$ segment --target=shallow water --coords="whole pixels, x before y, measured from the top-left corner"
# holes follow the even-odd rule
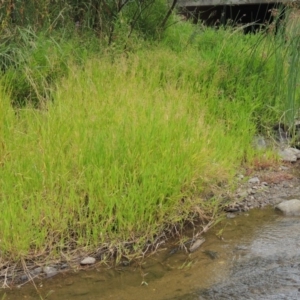
[[[170,251],[174,245],[170,245],[171,248],[163,249],[139,265],[107,270],[101,269],[94,271],[81,271],[77,273],[71,273],[61,274],[53,278],[36,283],[40,295],[45,299],[85,299],[89,300],[102,299],[118,299],[122,300],[141,299],[183,299],[187,300],[192,299],[300,299],[300,224],[300,218],[283,217],[270,208],[262,210],[253,210],[249,213],[225,221],[205,235],[206,241],[196,253],[188,254],[180,250],[171,256]],[[41,299],[32,285],[28,284],[18,289],[0,292],[0,298],[6,292],[6,299]],[[217,252],[217,257],[213,258],[207,254],[207,250]],[[221,233],[222,239],[218,238]]]

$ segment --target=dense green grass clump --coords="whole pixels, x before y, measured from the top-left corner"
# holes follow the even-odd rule
[[[112,65],[108,59],[93,59],[85,65],[84,70],[73,66],[70,76],[63,81],[56,91],[53,102],[48,104],[47,110],[21,109],[14,114],[8,100],[3,103],[6,114],[2,116],[1,125],[7,134],[3,138],[1,177],[2,208],[5,222],[2,227],[3,246],[7,253],[28,253],[33,245],[40,251],[45,245],[60,251],[74,239],[77,247],[88,247],[93,250],[99,244],[117,240],[123,241],[141,237],[144,241],[163,229],[165,225],[186,218],[192,203],[184,204],[181,200],[200,192],[210,179],[214,182],[225,179],[232,166],[237,164],[236,157],[242,152],[234,134],[225,134],[228,130],[221,121],[207,122],[204,104],[207,100],[188,86],[176,85],[177,77],[169,64],[177,56],[168,51],[150,51],[128,58],[120,58]],[[167,72],[161,80],[161,70]],[[235,156],[230,155],[234,148],[237,152]],[[153,55],[152,63],[147,59]]]
[[[282,112],[282,103],[279,98],[286,92],[275,93],[279,83],[275,81],[274,70],[276,58],[273,46],[274,40],[266,38],[261,43],[262,35],[245,36],[237,32],[208,30],[197,31],[187,23],[170,28],[159,45],[149,44],[137,51],[121,55],[110,52],[83,58],[78,65],[72,58],[63,60],[61,73],[60,55],[52,56],[51,66],[56,66],[52,83],[51,97],[35,95],[42,105],[37,109],[35,104],[16,108],[11,105],[17,101],[13,84],[11,94],[7,93],[8,77],[4,74],[0,92],[0,200],[1,213],[0,252],[8,259],[48,255],[55,257],[75,249],[93,252],[101,248],[112,254],[118,249],[127,252],[136,251],[171,224],[181,223],[189,217],[195,206],[205,209],[209,202],[201,197],[202,193],[222,182],[228,182],[242,163],[255,155],[251,145],[253,136],[257,131],[278,118]],[[28,59],[27,68],[36,68]],[[125,241],[133,241],[129,248],[125,246]],[[65,49],[63,45],[56,49]]]

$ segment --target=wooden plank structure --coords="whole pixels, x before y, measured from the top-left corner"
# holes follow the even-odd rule
[[[178,0],[177,5],[185,18],[193,19],[194,23],[196,23],[200,20],[204,24],[208,26],[217,26],[230,24],[235,25],[245,25],[244,32],[253,32],[262,28],[266,28],[271,23],[275,24],[276,29],[278,23],[282,19],[284,14],[282,8],[287,3],[294,2],[290,0]]]
[[[295,1],[287,0],[178,0],[177,5],[180,7],[191,7],[208,6],[231,5],[229,6],[236,5],[246,5],[257,4],[255,5],[262,4],[272,4],[277,3],[277,4],[290,2],[294,2]]]

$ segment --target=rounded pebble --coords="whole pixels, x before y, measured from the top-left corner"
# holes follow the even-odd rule
[[[232,219],[236,217],[236,214],[232,213],[228,213],[227,216],[228,219]]]
[[[38,267],[34,269],[31,271],[32,276],[33,275],[36,276],[40,274],[43,270],[43,268],[42,267]]]
[[[260,182],[260,181],[258,177],[254,177],[250,179],[249,178],[248,183],[255,184],[261,183]]]
[[[43,272],[47,275],[47,278],[49,278],[56,275],[58,272],[56,268],[48,266],[47,266],[43,268]]]
[[[82,265],[87,265],[94,264],[96,261],[97,260],[93,257],[87,257],[83,259],[80,263]]]

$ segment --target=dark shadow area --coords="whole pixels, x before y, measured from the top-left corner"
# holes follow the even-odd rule
[[[244,27],[244,32],[247,33],[267,28],[270,24],[274,24],[273,28],[276,31],[280,21],[284,19],[284,8],[282,4],[274,3],[269,3],[267,4],[254,4],[232,5],[203,6],[191,7],[181,7],[180,12],[188,19],[192,19],[194,23],[202,22],[204,25],[209,26],[217,27],[229,25],[240,26]]]

